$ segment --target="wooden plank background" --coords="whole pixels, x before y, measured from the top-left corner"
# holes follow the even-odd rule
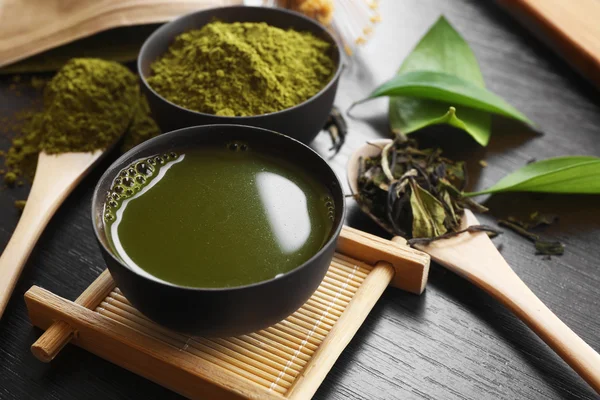
[[[323,399],[594,399],[598,396],[517,319],[486,295],[453,274],[433,264],[428,287],[421,297],[389,288],[335,366],[314,398]],[[470,43],[479,60],[487,85],[533,119],[544,133],[542,137],[514,123],[499,119],[494,120],[494,133],[489,147],[483,150],[465,135],[445,128],[430,130],[418,136],[423,143],[442,143],[450,155],[469,160],[474,186],[483,188],[532,159],[571,154],[600,155],[600,110],[598,92],[535,38],[490,2],[471,0],[381,0],[383,20],[342,79],[337,104],[343,109],[391,76],[426,29],[443,13]],[[29,352],[29,347],[40,333],[29,326],[22,294],[34,283],[73,300],[104,268],[92,231],[88,212],[93,186],[110,160],[106,160],[70,197],[51,222],[33,254],[0,325],[0,399],[175,399],[179,396],[81,350],[69,347],[50,365],[41,364]],[[492,198],[487,204],[495,211],[481,220],[489,223],[516,210],[555,212],[561,221],[545,233],[567,244],[565,255],[547,260],[533,254],[532,245],[509,231],[496,240],[508,262],[543,301],[593,347],[600,351],[600,246],[596,245],[600,231],[599,197],[595,196],[505,195]],[[350,135],[343,151],[331,163],[343,177],[348,154],[368,139],[386,135],[386,101],[374,101],[355,110],[366,119],[350,121]],[[11,202],[26,197],[26,187],[16,190],[0,190],[0,249],[7,242],[19,216]],[[0,79],[0,116],[8,116],[27,105],[34,93],[24,92],[18,97],[8,89],[10,79]],[[349,214],[350,225],[378,234],[385,235],[353,206]],[[329,144],[325,136],[317,138],[313,146],[323,151]],[[9,134],[0,133],[0,148],[7,148]],[[476,167],[482,158],[490,164],[486,169]]]

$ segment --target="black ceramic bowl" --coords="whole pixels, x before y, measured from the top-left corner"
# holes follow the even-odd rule
[[[210,336],[232,336],[256,331],[274,324],[291,314],[305,303],[321,282],[329,266],[343,222],[345,209],[344,196],[339,180],[326,162],[314,151],[300,142],[275,132],[253,127],[234,125],[212,125],[192,127],[160,135],[130,150],[111,165],[98,182],[93,196],[92,215],[96,236],[108,267],[117,285],[132,304],[140,311],[154,321],[169,328],[191,334]],[[329,239],[319,252],[303,264],[279,277],[249,285],[229,288],[192,288],[166,283],[135,272],[114,255],[107,239],[103,221],[103,212],[106,195],[118,173],[135,160],[173,150],[183,152],[191,148],[219,146],[237,140],[248,143],[252,148],[282,155],[328,187],[335,204],[335,217]]]
[[[163,132],[165,132],[190,126],[214,124],[240,124],[265,128],[283,133],[304,143],[311,142],[324,125],[333,104],[341,71],[341,56],[340,47],[332,35],[320,24],[298,13],[281,9],[256,7],[239,6],[210,9],[189,14],[164,25],[154,32],[144,43],[138,56],[138,69],[143,83],[142,88],[148,99],[154,117]],[[262,115],[243,117],[225,117],[188,110],[167,100],[154,91],[147,83],[146,78],[151,75],[150,64],[165,52],[176,36],[187,31],[200,28],[215,19],[227,22],[265,22],[271,25],[285,29],[292,28],[298,31],[307,31],[331,44],[331,56],[336,66],[335,74],[327,85],[318,93],[303,103],[281,111]]]

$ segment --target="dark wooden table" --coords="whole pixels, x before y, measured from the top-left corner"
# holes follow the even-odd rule
[[[599,397],[560,359],[522,323],[483,292],[443,268],[433,264],[427,291],[420,297],[389,288],[334,367],[315,397],[321,399],[482,399],[591,399]],[[413,45],[442,12],[472,45],[480,62],[487,85],[533,119],[544,133],[542,137],[514,123],[496,119],[491,144],[483,150],[463,133],[445,128],[430,130],[417,136],[422,142],[442,144],[449,155],[469,160],[474,187],[485,187],[534,158],[580,154],[600,156],[600,110],[597,91],[493,5],[483,1],[453,0],[382,0],[383,21],[343,78],[336,103],[342,108],[365,96],[375,85],[390,77]],[[89,212],[92,189],[109,159],[81,183],[53,218],[33,253],[0,324],[0,399],[174,399],[180,397],[172,392],[75,347],[68,346],[52,364],[38,363],[28,349],[41,332],[30,326],[22,294],[35,283],[72,300],[105,268],[92,234]],[[482,220],[489,223],[518,209],[525,213],[538,210],[557,213],[561,220],[544,233],[567,244],[565,255],[548,260],[533,254],[532,245],[509,231],[495,240],[507,260],[534,292],[561,318],[596,350],[600,350],[600,248],[597,244],[600,231],[599,196],[506,195],[493,197],[486,203],[493,211]],[[365,119],[350,121],[350,136],[342,152],[331,161],[342,177],[349,154],[368,139],[387,135],[385,100],[362,106],[356,113]],[[0,190],[0,250],[8,241],[20,215],[11,203],[27,196],[28,187]],[[8,89],[10,79],[0,80],[0,116],[8,116],[27,106],[35,92],[24,91],[20,97]],[[352,205],[348,223],[376,234],[385,235]],[[325,136],[315,140],[314,147],[322,150],[329,144]],[[8,147],[8,138],[0,134],[0,148]],[[476,167],[483,158],[490,164],[486,169]]]

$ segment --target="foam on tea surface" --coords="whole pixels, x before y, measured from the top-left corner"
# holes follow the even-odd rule
[[[231,143],[227,147],[194,150],[179,154],[174,152],[138,160],[120,172],[106,198],[104,219],[113,250],[130,268],[164,281],[184,286],[201,287],[227,287],[244,285],[267,280],[291,270],[305,262],[320,250],[329,237],[334,219],[333,203],[326,187],[314,178],[284,159],[253,150],[245,144]]]

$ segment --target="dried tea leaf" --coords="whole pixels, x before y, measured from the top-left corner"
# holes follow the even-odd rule
[[[529,217],[529,229],[532,229],[542,225],[550,225],[554,223],[558,220],[558,216],[554,214],[546,214],[536,211],[531,213]]]
[[[410,202],[412,209],[413,217],[412,236],[416,238],[429,237],[437,237],[446,233],[447,230],[444,224],[446,217],[446,213],[443,204],[430,193],[413,181],[410,184],[412,190],[411,193]]]
[[[346,122],[342,114],[339,109],[334,105],[323,128],[322,129],[328,132],[332,142],[332,146],[328,149],[331,151],[333,150],[333,154],[330,156],[330,160],[337,155],[343,146],[348,132],[348,127]]]
[[[460,223],[460,219],[457,215],[454,208],[455,208],[451,197],[448,191],[444,190],[441,194],[441,199],[443,202],[447,211],[447,218],[449,218],[452,220],[447,223],[447,225],[450,224],[459,225]]]
[[[391,233],[409,238],[414,237],[434,238],[459,229],[461,216],[464,209],[487,210],[471,199],[463,197],[461,191],[466,182],[466,174],[463,162],[455,162],[442,156],[440,149],[419,149],[416,141],[399,134],[394,141],[382,148],[378,147],[381,152],[378,156],[360,159],[358,175],[358,192],[355,196],[363,211],[375,219]]]
[[[564,245],[559,242],[555,241],[550,241],[536,240],[535,242],[536,254],[541,255],[562,255],[564,252]]]
[[[462,192],[458,189],[446,179],[440,179],[439,184],[445,188],[451,195],[455,202],[456,207],[460,210],[467,208],[471,209],[473,211],[483,213],[487,212],[488,208],[478,203],[472,199],[467,197],[464,197]],[[466,178],[463,174],[462,182],[466,182]]]
[[[429,238],[413,238],[408,240],[407,243],[412,246],[418,244],[423,245],[427,245],[431,243],[442,239],[446,239],[454,237],[466,232],[484,232],[490,236],[490,237],[494,237],[498,235],[503,233],[503,232],[487,225],[472,225],[465,228],[465,229],[453,232],[449,232],[443,235],[437,237]]]
[[[558,216],[551,214],[545,214],[535,211],[529,215],[529,219],[524,221],[512,216],[508,216],[507,220],[516,224],[527,230],[534,229],[540,226],[545,225],[550,225],[558,220]]]
[[[518,224],[515,223],[508,220],[505,220],[501,219],[497,221],[498,225],[506,227],[512,230],[522,236],[534,242],[539,239],[539,236],[535,234],[528,231],[524,228]]]
[[[549,241],[541,240],[538,235],[529,231],[519,224],[508,220],[498,220],[498,224],[506,227],[510,229],[533,242],[536,250],[536,254],[541,255],[562,255],[564,252],[564,245],[559,242],[555,241]]]

